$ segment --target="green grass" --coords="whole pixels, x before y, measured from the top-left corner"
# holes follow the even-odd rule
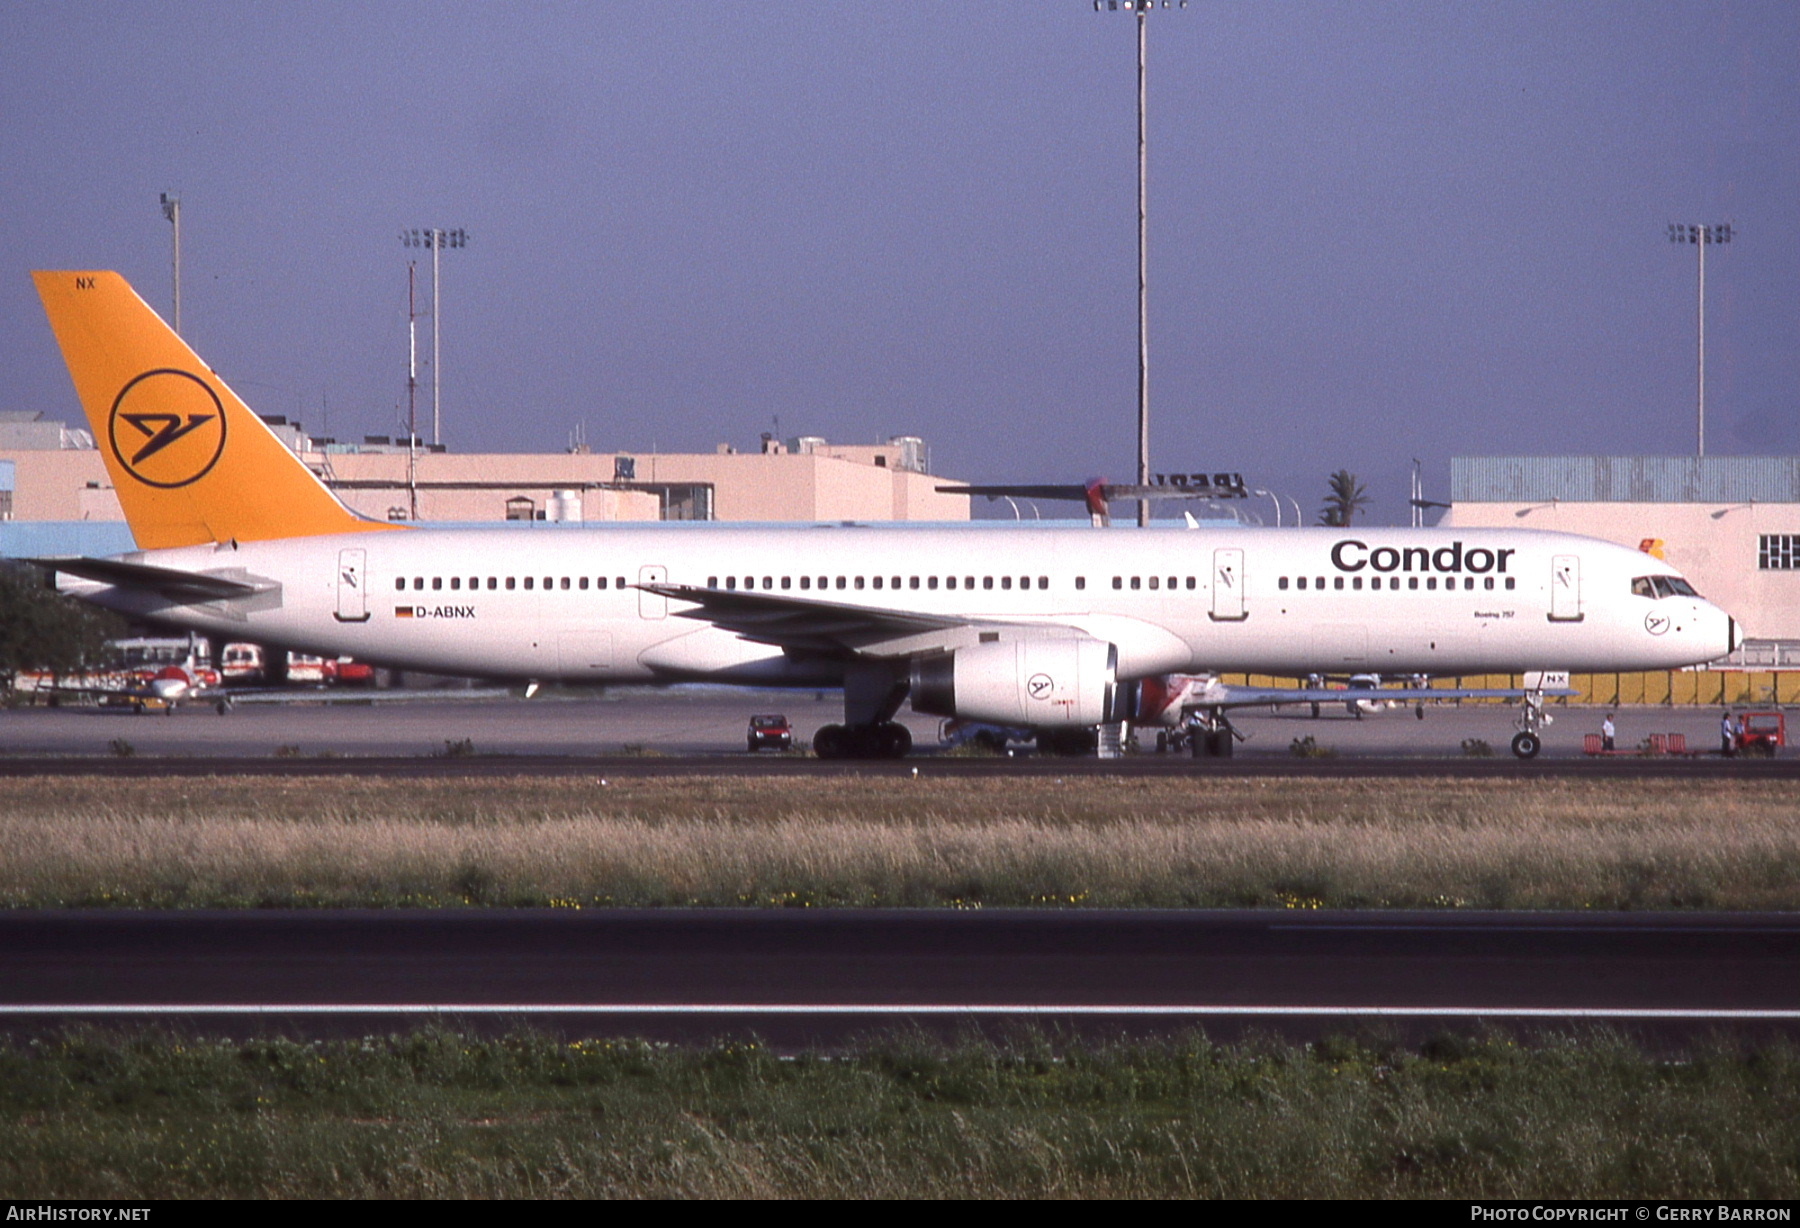
[[[367,780],[351,776],[303,780],[16,779],[0,795],[0,907],[887,906],[914,907],[1320,907],[1790,910],[1800,906],[1800,796],[1782,782],[1359,780],[1004,779],[989,781],[872,778],[755,780],[704,778]]]
[[[1604,1031],[1523,1046],[1502,1037],[1438,1039],[1418,1048],[1341,1039],[1303,1048],[1274,1041],[1222,1047],[1195,1033],[1156,1043],[1078,1043],[1022,1033],[1015,1041],[942,1043],[911,1035],[877,1037],[847,1053],[784,1058],[756,1045],[718,1043],[696,1049],[519,1034],[491,1040],[444,1030],[343,1042],[213,1042],[160,1033],[82,1031],[0,1050],[0,1198],[773,1196],[977,1196],[1791,1198],[1800,1192],[1800,1056],[1786,1046],[1746,1051],[1719,1044],[1671,1062]]]

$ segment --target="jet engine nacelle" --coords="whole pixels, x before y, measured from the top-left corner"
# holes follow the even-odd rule
[[[978,644],[914,661],[911,673],[911,703],[916,712],[1018,727],[1045,728],[1091,727],[1114,718],[1117,652],[1113,644],[1089,638],[1027,639]]]

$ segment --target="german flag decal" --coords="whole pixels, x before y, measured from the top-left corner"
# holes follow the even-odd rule
[[[408,605],[403,606],[396,606],[394,612],[396,618],[404,618],[409,619],[415,617],[415,607]]]

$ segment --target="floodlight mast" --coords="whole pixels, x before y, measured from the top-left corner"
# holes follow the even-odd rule
[[[1699,457],[1705,457],[1705,270],[1707,245],[1730,243],[1735,235],[1734,224],[1694,224],[1670,223],[1667,232],[1671,243],[1695,245],[1697,252],[1698,282],[1697,323],[1697,444]]]
[[[440,254],[445,247],[460,248],[467,246],[470,237],[464,229],[425,228],[401,231],[401,241],[405,246],[429,248],[432,253],[432,348],[433,446],[441,445],[440,320]]]
[[[1159,0],[1093,0],[1095,12],[1123,10],[1136,13],[1137,22],[1138,286],[1138,430],[1137,483],[1142,486],[1150,483],[1147,293],[1147,223],[1146,56],[1147,48],[1146,19],[1150,11],[1158,6]],[[1149,525],[1149,501],[1141,498],[1138,502],[1138,523],[1140,527]],[[1175,7],[1186,9],[1188,0],[1175,0]],[[1172,7],[1171,0],[1160,0],[1160,7],[1166,9]]]

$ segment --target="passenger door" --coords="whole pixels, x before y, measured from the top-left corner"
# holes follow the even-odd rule
[[[345,549],[339,551],[338,566],[336,619],[341,622],[367,622],[370,616],[367,604],[365,584],[366,551],[362,549]]]
[[[1582,620],[1579,556],[1559,555],[1553,557],[1553,568],[1551,584],[1551,608],[1547,617],[1552,621],[1578,622]]]
[[[1212,579],[1212,606],[1209,616],[1215,621],[1242,621],[1247,617],[1243,591],[1243,550],[1239,548],[1215,549]]]

